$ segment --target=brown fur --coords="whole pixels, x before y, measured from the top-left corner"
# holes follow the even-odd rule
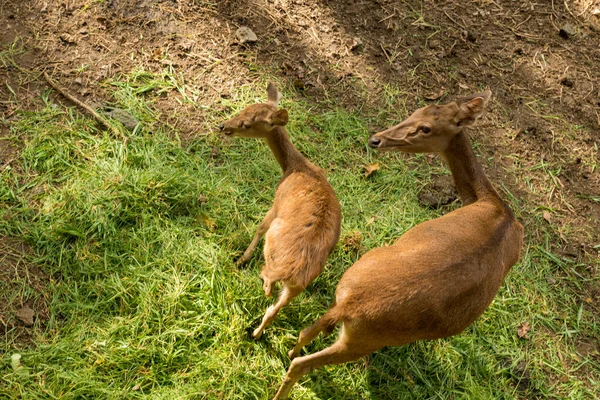
[[[523,228],[500,198],[488,180],[474,155],[463,127],[470,125],[479,117],[490,94],[486,92],[440,106],[430,106],[418,110],[403,122],[370,138],[369,146],[385,150],[397,150],[407,152],[440,152],[448,163],[465,206],[442,217],[419,224],[408,231],[392,245],[371,250],[363,256],[344,273],[337,287],[335,304],[314,324],[300,333],[297,344],[289,354],[293,361],[275,399],[284,399],[300,377],[314,369],[325,365],[352,361],[386,346],[400,346],[418,340],[443,338],[460,333],[482,314],[492,301],[510,268],[518,261],[523,238]],[[323,331],[331,330],[339,322],[342,326],[338,340],[328,348],[313,354],[296,358],[302,348]]]
[[[265,235],[264,255],[265,263],[261,273],[265,295],[270,296],[276,282],[281,281],[283,285],[282,292],[274,305],[268,308],[261,324],[253,333],[253,337],[259,338],[264,328],[272,322],[279,310],[305,289],[322,271],[329,255],[339,238],[341,221],[341,209],[334,192],[327,180],[324,171],[304,158],[292,144],[284,127],[288,119],[287,111],[277,108],[281,96],[273,84],[268,85],[268,103],[250,105],[238,115],[222,124],[221,128],[224,134],[245,137],[264,138],[282,167],[283,176],[278,185],[273,205],[259,226],[251,243],[238,263],[242,264],[249,260],[261,237]]]

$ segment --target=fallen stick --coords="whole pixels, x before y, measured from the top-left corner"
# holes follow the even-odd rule
[[[57,83],[51,79],[49,75],[44,71],[43,73],[44,77],[50,86],[62,95],[75,104],[89,113],[95,120],[108,129],[112,131],[114,135],[118,137],[123,139],[126,144],[127,139],[118,129],[111,125],[108,121],[92,108],[83,102],[72,95],[65,89]]]

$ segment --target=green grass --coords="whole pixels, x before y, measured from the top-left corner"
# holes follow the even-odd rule
[[[258,274],[263,254],[258,249],[248,267],[238,269],[232,262],[247,246],[257,225],[271,205],[280,170],[264,142],[257,140],[225,140],[213,134],[201,136],[183,149],[176,134],[160,124],[152,107],[153,96],[163,91],[195,93],[172,76],[137,71],[112,83],[116,104],[143,122],[126,143],[94,128],[94,123],[74,110],[56,105],[45,92],[42,107],[37,112],[22,112],[10,127],[11,139],[23,147],[17,166],[3,171],[0,182],[0,233],[26,241],[33,249],[30,260],[52,276],[48,291],[50,319],[34,328],[33,346],[20,346],[9,330],[0,352],[0,397],[32,399],[62,398],[267,399],[273,396],[289,364],[286,354],[300,331],[327,310],[341,274],[358,258],[359,252],[337,245],[323,274],[276,319],[258,343],[249,339],[247,332],[273,300],[264,298]],[[575,348],[580,339],[600,339],[599,320],[575,292],[593,280],[578,273],[584,266],[552,253],[553,237],[538,216],[516,212],[524,221],[528,240],[521,261],[513,268],[491,307],[466,332],[453,338],[384,349],[355,363],[326,367],[310,373],[292,390],[295,399],[590,399],[600,392],[600,368],[597,355],[580,356]],[[401,100],[392,98],[400,90],[387,87],[383,110],[352,114],[328,104],[313,105],[285,87],[283,106],[290,110],[289,132],[300,151],[326,170],[343,206],[342,240],[357,230],[363,235],[361,252],[389,243],[417,223],[439,216],[439,212],[421,208],[416,195],[432,173],[448,173],[439,160],[431,168],[426,157],[375,153],[366,148],[367,126],[374,121],[384,125],[407,115]],[[243,88],[223,105],[230,113],[210,115],[211,121],[218,121],[265,97],[262,85]],[[367,179],[361,166],[377,161],[383,168]],[[316,352],[335,338],[319,338],[305,350]],[[527,321],[532,327],[527,339],[517,338],[517,327]],[[13,371],[10,360],[13,353],[22,354],[22,368]],[[522,199],[512,207],[533,208]]]

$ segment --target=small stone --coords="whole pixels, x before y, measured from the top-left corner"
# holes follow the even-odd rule
[[[596,349],[600,349],[600,346],[596,345],[598,344],[593,342],[595,341],[589,341],[585,340],[580,342],[576,345],[577,352],[581,355],[585,357],[589,355],[594,353],[598,354]]]
[[[136,118],[127,111],[123,109],[118,108],[106,107],[106,115],[120,122],[127,128],[131,130],[135,129],[135,128],[139,122]]]
[[[32,326],[34,323],[34,311],[30,308],[27,306],[23,306],[23,307],[19,309],[16,313],[17,318],[23,322],[25,326]]]
[[[359,50],[363,47],[363,43],[362,40],[358,37],[353,37],[350,43],[350,50],[354,51],[355,50]]]
[[[258,39],[256,34],[248,27],[243,26],[236,30],[236,35],[238,39],[239,43],[243,44],[248,43],[252,43],[257,42]]]
[[[570,37],[574,36],[576,32],[575,28],[572,24],[568,23],[567,22],[559,31],[559,36],[560,36],[565,39],[569,39]]]
[[[441,48],[441,43],[437,40],[429,40],[428,43],[428,47],[431,49],[437,49]]]

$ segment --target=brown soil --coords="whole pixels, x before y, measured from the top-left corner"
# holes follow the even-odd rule
[[[49,277],[35,265],[26,260],[31,249],[23,243],[7,237],[0,237],[0,334],[3,338],[14,337],[17,343],[6,343],[7,346],[17,348],[32,344],[32,339],[36,332],[43,331],[46,322],[49,318],[48,301],[46,288],[49,282]],[[33,325],[29,326],[24,322],[24,318],[19,318],[20,312],[23,308],[33,310]],[[3,344],[0,351],[5,350]]]
[[[258,84],[254,66],[266,67],[278,78],[293,83],[301,96],[316,100],[328,99],[352,111],[360,106],[367,117],[376,115],[386,84],[395,84],[405,92],[397,101],[399,115],[390,116],[390,124],[404,116],[402,112],[436,100],[450,98],[487,88],[493,90],[494,102],[475,134],[486,170],[499,189],[523,200],[517,214],[526,222],[545,219],[556,236],[556,252],[591,262],[590,276],[598,272],[597,259],[600,240],[600,173],[598,160],[600,140],[600,0],[524,2],[513,0],[502,1],[366,0],[355,2],[336,0],[278,0],[199,1],[181,0],[82,1],[12,0],[0,2],[0,45],[5,49],[10,45],[22,50],[15,58],[16,63],[0,70],[0,79],[8,84],[0,86],[0,111],[9,125],[18,109],[34,109],[40,104],[40,92],[48,87],[39,73],[45,69],[66,88],[92,106],[115,102],[105,81],[140,68],[158,73],[169,67],[196,89],[196,102],[178,102],[182,95],[174,90],[153,100],[160,121],[176,129],[185,144],[212,130],[214,110],[226,110],[221,101],[242,84]],[[8,129],[3,126],[0,141],[1,169],[15,157],[16,147],[5,139]],[[235,32],[239,26],[249,26],[258,36],[257,43],[244,45],[237,43]],[[594,286],[580,296],[588,300],[599,289]],[[528,229],[530,240],[542,234]]]

